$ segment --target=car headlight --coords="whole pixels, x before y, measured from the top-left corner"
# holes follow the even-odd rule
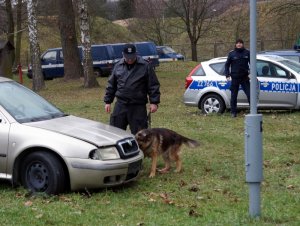
[[[120,156],[118,150],[117,151],[116,147],[112,146],[113,147],[105,147],[97,149],[94,150],[90,152],[89,156],[91,159],[100,160],[107,160],[120,159]]]

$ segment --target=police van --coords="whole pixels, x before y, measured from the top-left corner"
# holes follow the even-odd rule
[[[93,66],[94,72],[96,76],[104,76],[110,74],[114,65],[115,61],[115,56],[114,51],[111,45],[101,45],[91,45],[91,53],[93,62]],[[44,79],[51,79],[65,76],[64,75],[64,59],[63,55],[62,48],[52,48],[44,52],[41,56],[41,63]],[[82,47],[80,45],[78,48],[81,61],[83,58],[83,54]],[[29,66],[27,76],[32,79],[32,70]]]
[[[300,63],[279,56],[271,55],[257,55],[257,64],[256,62],[258,85],[258,103],[257,107],[260,109],[300,109]],[[204,114],[215,113],[223,113],[226,109],[230,109],[230,98],[231,94],[230,89],[231,82],[226,80],[226,76],[224,74],[226,57],[216,58],[211,60],[202,62],[194,68],[186,78],[186,89],[183,97],[183,101],[186,105],[198,107]],[[237,107],[240,109],[245,108],[249,108],[247,98],[243,91],[240,91],[238,95],[238,100]]]
[[[156,45],[152,42],[132,42],[134,43],[131,43],[135,45],[137,50],[137,54],[144,58],[146,60],[150,62],[154,68],[158,66],[159,66],[159,57],[156,49]],[[116,58],[115,56],[116,61],[120,60],[123,57],[122,52],[126,43],[113,43],[115,44],[110,44],[112,47],[114,51]]]

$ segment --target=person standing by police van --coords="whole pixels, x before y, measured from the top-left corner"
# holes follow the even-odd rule
[[[115,96],[117,100],[110,118],[110,125],[126,130],[127,126],[129,125],[132,134],[136,134],[139,130],[148,128],[147,115],[147,111],[146,106],[149,101],[150,103],[150,107],[149,111],[153,113],[157,111],[160,100],[160,85],[152,65],[141,57],[137,55],[135,45],[129,43],[124,46],[123,53],[123,58],[115,65],[111,75],[108,80],[106,91],[104,98],[105,106],[105,111],[110,114],[111,110],[111,104],[114,100]]]
[[[240,85],[247,97],[249,104],[250,102],[250,88],[249,73],[250,55],[250,51],[244,48],[244,43],[242,39],[238,39],[235,43],[235,49],[229,52],[225,66],[225,74],[227,81],[231,81],[230,89],[231,91],[231,103],[230,101],[231,109],[231,117],[237,117],[237,98]]]

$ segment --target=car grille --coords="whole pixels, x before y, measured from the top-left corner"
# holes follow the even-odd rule
[[[117,148],[119,152],[121,158],[124,159],[132,157],[138,155],[140,150],[139,149],[136,140],[133,138],[127,138],[122,140],[121,140],[117,142]]]

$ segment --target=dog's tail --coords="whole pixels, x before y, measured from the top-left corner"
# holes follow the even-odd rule
[[[195,148],[201,145],[200,144],[198,141],[194,140],[184,137],[183,138],[183,143],[189,147],[191,148]]]

